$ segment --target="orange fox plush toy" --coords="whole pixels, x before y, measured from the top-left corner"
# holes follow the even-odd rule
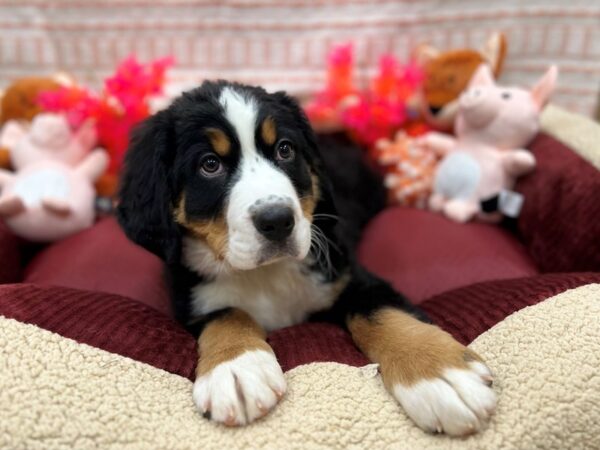
[[[457,109],[458,98],[465,89],[476,70],[482,63],[487,63],[492,69],[493,74],[497,78],[501,71],[506,52],[506,37],[501,33],[494,33],[489,38],[481,51],[470,49],[459,49],[442,52],[429,45],[422,45],[417,48],[416,53],[417,60],[422,64],[425,75],[423,87],[421,107],[423,116],[430,125],[439,130],[448,131],[452,130]]]

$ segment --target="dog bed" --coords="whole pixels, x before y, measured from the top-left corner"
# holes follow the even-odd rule
[[[511,315],[477,338],[470,346],[485,356],[496,377],[495,388],[499,396],[497,413],[483,433],[464,439],[425,434],[413,424],[386,392],[374,366],[357,367],[333,362],[321,362],[299,365],[286,373],[290,392],[272,414],[246,428],[230,429],[206,421],[196,411],[191,398],[192,383],[189,379],[137,361],[66,338],[33,325],[6,318],[0,319],[0,405],[0,447],[17,449],[88,448],[164,448],[185,449],[312,448],[507,449],[596,449],[600,447],[600,320],[600,284],[589,284],[559,294]]]
[[[113,220],[102,221],[89,231],[39,251],[33,258],[0,225],[0,448],[20,449],[87,448],[270,448],[545,449],[600,449],[600,265],[599,138],[600,126],[550,106],[542,117],[544,131],[531,146],[540,164],[538,175],[524,178],[517,186],[528,198],[514,233],[520,237],[500,252],[498,243],[508,241],[508,234],[475,224],[446,230],[446,235],[419,225],[430,219],[423,212],[392,211],[369,226],[362,247],[362,260],[417,300],[434,322],[483,355],[494,372],[499,401],[497,412],[484,432],[464,439],[427,435],[413,424],[383,388],[375,367],[359,352],[344,329],[322,323],[302,324],[273,332],[268,338],[287,376],[289,392],[271,415],[244,429],[228,429],[204,420],[192,405],[191,389],[197,357],[195,340],[168,316],[167,294],[160,280],[161,263],[125,241]],[[407,218],[410,213],[414,229],[463,248],[470,238],[469,257],[460,259],[447,248],[442,265],[427,262],[437,257],[443,242],[426,248],[403,245],[397,229]],[[413,260],[418,250],[421,267],[405,279],[400,267]],[[393,258],[385,264],[389,274],[375,266],[383,253]],[[389,240],[381,228],[387,220]],[[481,272],[483,265],[495,273]],[[394,235],[400,243],[391,246]]]

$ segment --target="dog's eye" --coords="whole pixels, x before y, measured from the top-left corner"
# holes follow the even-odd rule
[[[294,155],[294,146],[290,141],[286,140],[281,140],[277,145],[276,155],[276,159],[281,161],[285,161],[293,159]]]
[[[203,175],[210,177],[215,176],[221,173],[222,169],[222,165],[220,160],[214,155],[208,155],[201,160],[200,169]]]

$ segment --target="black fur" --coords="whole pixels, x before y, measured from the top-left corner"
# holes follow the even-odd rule
[[[366,222],[383,207],[385,196],[379,177],[362,163],[360,149],[338,136],[322,138],[320,143],[325,159],[321,155],[316,138],[304,114],[296,101],[283,93],[268,94],[263,89],[222,82],[206,82],[199,88],[184,94],[167,109],[151,117],[134,132],[126,159],[120,191],[120,203],[117,209],[118,219],[130,239],[165,259],[173,300],[173,308],[176,318],[195,334],[199,334],[204,323],[212,317],[194,318],[190,310],[191,288],[207,280],[180,264],[183,230],[174,221],[173,210],[185,190],[186,196],[185,213],[194,218],[211,218],[222,206],[224,189],[234,175],[210,181],[197,176],[199,161],[211,148],[207,138],[199,131],[207,127],[218,127],[225,130],[233,144],[231,155],[223,161],[234,170],[239,146],[235,133],[223,118],[218,96],[223,87],[231,85],[257,99],[259,106],[259,120],[269,115],[276,121],[278,127],[294,138],[302,157],[287,165],[279,165],[288,174],[300,197],[310,186],[309,167],[319,180],[320,199],[316,206],[314,223],[327,235],[331,263],[330,267],[321,260],[307,270],[320,271],[327,282],[334,282],[341,276],[350,273],[350,281],[331,309],[315,315],[317,319],[333,321],[342,325],[354,314],[369,315],[380,308],[388,306],[400,308],[424,319],[423,315],[385,282],[365,271],[354,261],[353,248]],[[257,149],[271,159],[272,149],[257,140]]]
[[[341,220],[340,224],[343,228],[343,234],[352,248],[358,243],[362,230],[370,220],[385,207],[386,199],[386,193],[382,177],[366,158],[364,150],[352,142],[346,134],[339,132],[335,133],[317,135],[317,143],[326,172],[333,189],[338,215]]]

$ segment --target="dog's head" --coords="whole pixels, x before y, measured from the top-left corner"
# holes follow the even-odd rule
[[[315,207],[329,195],[322,176],[321,164],[313,133],[305,116],[295,101],[281,92],[270,94],[259,88],[224,82],[205,82],[201,87],[183,94],[166,109],[147,119],[134,133],[126,159],[120,192],[119,220],[130,238],[171,263],[179,262],[183,239],[192,245],[194,253],[214,265],[235,270],[248,270],[284,258],[305,259],[311,247],[311,225]]]

